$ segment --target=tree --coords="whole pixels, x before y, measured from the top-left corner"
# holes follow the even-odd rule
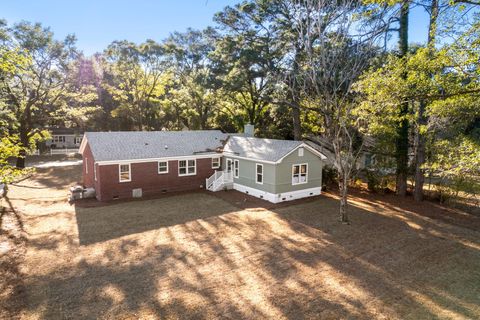
[[[229,111],[232,115],[236,114],[239,107],[244,113],[243,122],[248,122],[257,126],[260,119],[271,105],[275,82],[272,71],[280,54],[278,45],[267,27],[263,25],[264,17],[254,4],[250,2],[245,2],[232,7],[227,7],[215,16],[215,20],[220,24],[226,34],[217,41],[215,51],[211,54],[213,62],[212,68],[221,82],[224,92],[229,99],[233,107]]]
[[[347,207],[348,184],[363,146],[363,142],[361,132],[364,126],[360,121],[355,112],[356,106],[352,85],[367,67],[375,53],[374,38],[365,32],[359,33],[358,24],[362,21],[357,21],[353,18],[362,11],[361,5],[354,1],[348,1],[340,3],[333,3],[307,0],[296,2],[300,13],[295,27],[305,40],[304,44],[306,59],[306,65],[304,73],[306,79],[305,96],[309,96],[315,106],[313,110],[317,112],[323,131],[323,136],[331,146],[333,153],[332,161],[338,172],[338,177],[340,193],[340,222],[349,223]]]
[[[8,129],[9,135],[20,137],[15,142],[20,148],[20,153],[17,159],[17,167],[21,168],[25,166],[24,158],[29,148],[34,146],[36,141],[46,137],[48,133],[40,129],[48,120],[65,94],[68,84],[68,80],[66,76],[70,63],[76,54],[74,46],[75,40],[74,36],[67,36],[63,42],[54,40],[52,31],[39,25],[23,22],[3,30],[8,36],[2,45],[5,50],[19,50],[29,62],[18,66],[14,73],[4,75],[1,79],[1,89],[5,99],[5,107],[12,116]]]
[[[212,28],[208,28],[202,31],[189,30],[184,33],[173,33],[165,42],[166,51],[172,66],[171,70],[175,80],[168,99],[175,99],[175,107],[179,109],[179,115],[182,119],[183,124],[190,129],[209,129],[212,125],[211,120],[217,110],[217,106],[219,102],[218,90],[220,89],[219,83],[211,71],[211,66],[212,62],[209,56],[214,49],[215,39],[219,36]]]
[[[112,83],[102,83],[105,89],[117,103],[117,107],[112,111],[112,115],[116,117],[121,117],[128,120],[131,125],[131,129],[142,130],[146,130],[159,129],[158,124],[158,119],[160,112],[160,97],[165,94],[165,87],[170,80],[169,74],[165,72],[166,66],[163,46],[151,40],[149,40],[138,46],[133,43],[126,41],[116,41],[109,45],[105,52],[105,56],[107,64],[108,72],[113,75]]]

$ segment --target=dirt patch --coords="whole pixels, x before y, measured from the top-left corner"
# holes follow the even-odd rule
[[[22,218],[26,243],[24,258],[19,263],[25,298],[4,303],[24,319],[79,318],[137,319],[141,318],[248,319],[430,319],[435,318],[480,319],[480,237],[478,217],[426,203],[421,204],[387,195],[372,195],[354,191],[350,200],[351,226],[337,223],[338,197],[330,192],[312,199],[276,205],[235,192],[208,193],[204,192],[178,194],[142,201],[121,202],[99,207],[71,206],[66,200],[66,188],[78,179],[81,168],[42,170],[35,176],[12,187],[10,195],[13,204]]]

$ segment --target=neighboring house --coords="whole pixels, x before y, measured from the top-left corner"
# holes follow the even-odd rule
[[[46,147],[53,149],[63,149],[67,148],[70,149],[79,148],[80,145],[83,138],[83,133],[76,129],[70,128],[49,128],[52,138],[45,142]]]
[[[80,148],[83,159],[83,182],[85,186],[95,188],[97,200],[104,201],[122,198],[139,197],[167,192],[191,190],[204,188],[211,191],[217,191],[232,188],[275,203],[317,195],[321,193],[322,172],[325,156],[301,141],[289,141],[229,135],[216,130],[193,131],[119,132],[86,132]]]

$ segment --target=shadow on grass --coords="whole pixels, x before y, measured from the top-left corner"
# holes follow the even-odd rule
[[[95,208],[74,208],[81,248],[74,243],[67,244],[75,254],[67,260],[72,262],[28,278],[27,285],[32,293],[27,310],[44,318],[60,318],[74,315],[80,318],[129,317],[210,319],[217,318],[244,319],[380,318],[403,319],[446,318],[479,318],[480,249],[479,232],[417,214],[411,204],[392,201],[388,198],[364,198],[360,195],[354,197],[350,211],[353,225],[347,226],[337,223],[338,201],[332,196],[269,210],[259,207],[241,211],[226,202],[202,193],[151,200],[130,202]],[[57,241],[64,241],[60,234]]]
[[[97,207],[75,207],[75,215],[77,223],[80,245],[87,245],[120,237],[152,230],[186,223],[190,221],[221,215],[235,210],[235,208],[224,202],[219,201],[213,197],[202,193],[193,193],[185,195],[162,197],[156,199],[140,201],[132,201]]]

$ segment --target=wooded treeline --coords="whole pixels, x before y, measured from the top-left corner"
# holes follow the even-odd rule
[[[348,0],[337,2],[322,0],[249,0],[216,13],[213,27],[173,34],[163,41],[148,40],[139,44],[125,40],[112,42],[103,52],[87,57],[76,48],[74,35],[57,40],[49,28],[37,23],[0,23],[0,117],[5,155],[19,155],[18,167],[24,167],[23,156],[49,134],[42,129],[48,126],[66,126],[98,131],[119,130],[148,130],[219,129],[229,132],[240,132],[246,123],[254,124],[257,136],[286,139],[312,137],[330,151],[342,196],[341,219],[347,222],[346,205],[347,187],[355,173],[357,160],[366,148],[378,159],[368,174],[373,189],[380,188],[386,172],[394,168],[397,194],[407,194],[407,178],[414,181],[416,200],[422,200],[425,174],[435,174],[439,187],[478,193],[476,180],[480,175],[480,69],[480,33],[479,4],[474,1],[410,0]],[[408,38],[410,26],[409,14],[414,7],[422,7],[429,16],[428,41],[425,45],[412,44]],[[9,174],[14,170],[4,162],[2,166]]]

